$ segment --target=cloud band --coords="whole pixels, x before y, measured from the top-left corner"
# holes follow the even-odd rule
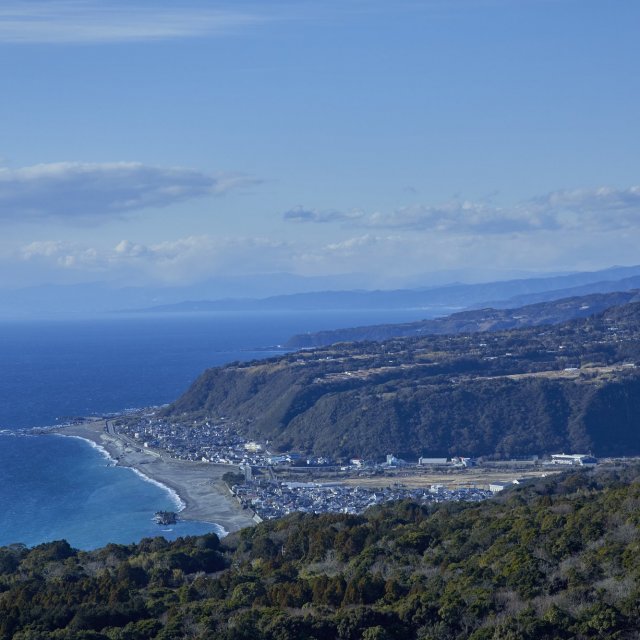
[[[189,168],[162,168],[131,162],[93,163],[62,162],[38,165],[17,169],[0,169],[0,220],[38,220],[50,218],[95,223],[130,212],[152,207],[163,207],[186,200],[209,195],[217,195],[257,182],[245,176],[234,174],[210,174]]]

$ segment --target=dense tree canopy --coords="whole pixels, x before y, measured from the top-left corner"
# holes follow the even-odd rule
[[[214,535],[181,539],[170,543],[160,538],[146,539],[135,545],[111,545],[89,553],[72,550],[64,540],[27,549],[20,544],[0,549],[0,639],[89,638],[96,640],[194,638],[244,639],[248,640],[475,639],[639,638],[640,621],[640,468],[576,472],[523,485],[492,501],[474,505],[454,503],[426,507],[404,501],[375,508],[363,515],[296,515],[240,531],[221,541]]]

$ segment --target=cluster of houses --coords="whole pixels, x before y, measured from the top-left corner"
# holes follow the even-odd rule
[[[146,448],[157,448],[168,452],[172,457],[184,460],[236,465],[241,464],[265,465],[268,457],[260,443],[249,442],[238,434],[234,424],[227,422],[223,417],[215,424],[208,421],[197,421],[178,423],[150,414],[143,414],[119,423],[117,429],[121,433],[128,436]]]
[[[325,456],[305,456],[292,452],[277,454],[269,452],[264,444],[247,440],[238,433],[235,423],[220,417],[217,422],[203,421],[176,422],[155,416],[153,413],[141,413],[134,415],[129,415],[127,420],[118,420],[117,431],[129,437],[145,448],[160,449],[166,451],[174,458],[191,461],[238,465],[250,465],[261,467],[282,465],[319,466],[327,466],[333,464],[333,460]]]
[[[336,483],[268,482],[250,482],[240,485],[233,485],[232,491],[242,506],[255,512],[257,520],[274,519],[294,512],[321,513],[341,513],[358,514],[372,506],[389,501],[408,499],[422,503],[433,503],[451,501],[481,501],[493,494],[489,491],[471,488],[447,489],[440,485],[435,485],[428,489],[410,489],[398,486],[379,489],[373,489]]]

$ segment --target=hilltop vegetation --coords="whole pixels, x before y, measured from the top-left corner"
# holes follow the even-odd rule
[[[336,457],[363,456],[377,458],[391,452],[414,458],[424,454],[436,455],[509,456],[567,450],[592,451],[597,455],[640,455],[640,369],[634,366],[640,362],[640,302],[611,308],[596,316],[555,325],[453,335],[396,338],[380,342],[344,343],[251,363],[236,363],[207,371],[163,414],[183,420],[188,415],[215,419],[221,415],[236,421],[247,436],[270,441],[271,446]]]
[[[93,552],[78,552],[63,541],[43,544],[29,550],[18,544],[0,549],[0,640],[24,640],[37,638],[111,640],[214,638],[223,640],[440,640],[638,638],[640,626],[640,485],[638,468],[577,472],[515,488],[499,498],[475,505],[450,503],[427,508],[403,501],[373,509],[362,515],[295,515],[238,532],[220,542],[215,535],[168,542],[158,537],[127,546],[113,544]]]

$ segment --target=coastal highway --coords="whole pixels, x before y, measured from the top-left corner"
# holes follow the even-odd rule
[[[120,441],[123,445],[131,447],[136,452],[142,453],[143,451],[139,444],[126,435],[119,433],[116,431],[112,420],[105,419],[106,433],[115,440]],[[144,453],[154,456],[161,459],[165,459],[165,456],[160,452],[154,449],[149,448],[145,448]]]

